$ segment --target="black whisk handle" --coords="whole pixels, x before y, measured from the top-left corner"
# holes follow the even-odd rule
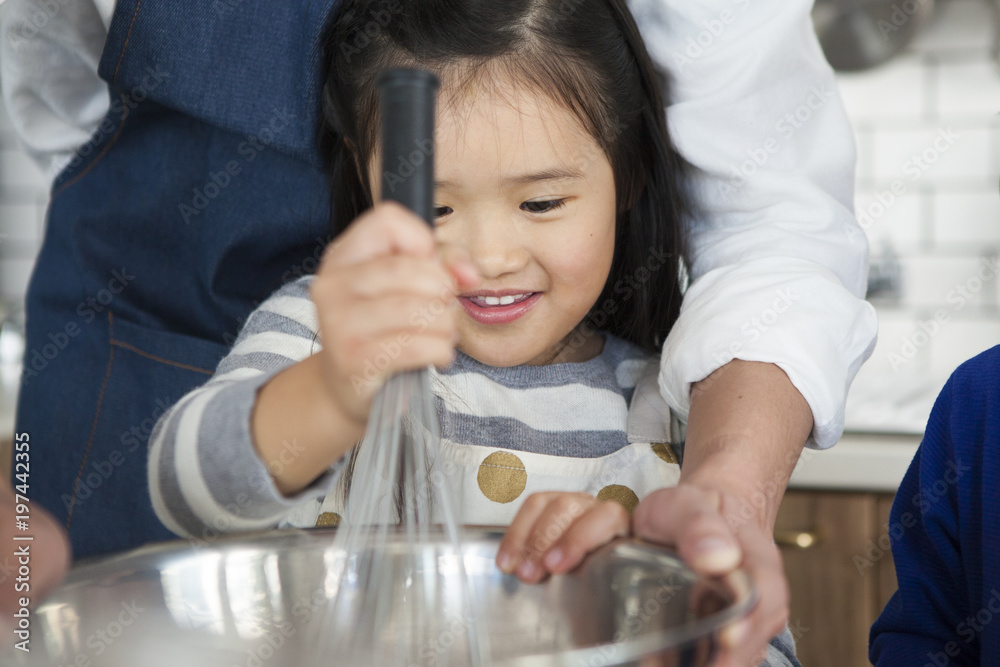
[[[440,82],[432,72],[416,69],[393,69],[382,74],[378,81],[381,113],[382,169],[382,199],[396,201],[408,207],[432,226],[434,219],[434,141],[436,95]]]

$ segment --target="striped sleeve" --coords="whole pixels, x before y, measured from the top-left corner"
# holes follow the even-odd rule
[[[294,509],[328,493],[334,477],[331,470],[295,497],[285,497],[278,491],[264,462],[257,456],[251,430],[251,417],[258,389],[279,372],[319,350],[317,313],[309,295],[310,275],[283,287],[252,312],[230,352],[220,363],[213,377],[204,385],[188,393],[160,418],[151,436],[148,469],[150,493],[155,512],[164,525],[179,536],[208,540],[218,533],[272,528],[278,526]],[[294,456],[295,442],[285,443]]]

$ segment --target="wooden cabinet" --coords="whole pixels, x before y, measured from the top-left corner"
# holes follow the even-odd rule
[[[791,591],[790,626],[796,638],[798,655],[804,667],[834,667],[867,665],[868,630],[896,589],[895,573],[888,540],[887,524],[893,496],[888,494],[788,490],[776,521],[775,540],[780,546]]]

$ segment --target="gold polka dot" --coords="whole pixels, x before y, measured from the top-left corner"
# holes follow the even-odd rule
[[[632,490],[625,486],[613,484],[607,486],[600,490],[597,495],[597,499],[602,501],[611,500],[618,502],[631,514],[639,501],[638,497]]]
[[[526,486],[527,476],[524,465],[518,457],[508,452],[499,451],[491,454],[484,459],[479,468],[477,478],[479,488],[488,499],[500,503],[508,503],[519,497],[523,492]]]
[[[339,525],[342,519],[339,514],[331,512],[322,512],[319,516],[315,525],[317,527],[335,527]]]
[[[679,463],[669,443],[652,443],[651,446],[652,450],[659,458],[668,463],[675,464]]]

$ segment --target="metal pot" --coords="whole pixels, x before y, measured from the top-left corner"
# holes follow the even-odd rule
[[[837,71],[855,71],[867,69],[886,62],[902,50],[915,36],[933,12],[935,0],[816,0],[812,14],[814,26],[827,59]]]
[[[356,606],[349,624],[338,624],[333,612],[335,600],[361,599],[365,581],[335,576],[344,569],[345,553],[334,544],[335,530],[283,531],[220,538],[208,547],[186,542],[160,544],[76,566],[64,583],[34,612],[30,654],[10,649],[1,664],[58,666],[87,664],[96,667],[254,667],[356,665],[467,665],[470,619],[460,603],[456,556],[442,530],[434,529],[415,555],[403,532],[382,530],[378,553],[385,562],[409,564],[397,571],[399,589],[438,601],[422,614],[393,613],[390,618],[374,619],[369,608]],[[462,544],[462,562],[470,579],[475,608],[486,626],[489,648],[486,664],[525,667],[539,665],[708,665],[721,627],[745,615],[756,600],[742,571],[724,579],[703,579],[693,574],[669,550],[632,539],[620,539],[591,554],[577,570],[530,586],[497,570],[494,560],[503,529],[467,527]],[[425,649],[401,662],[392,652],[420,626]],[[343,633],[348,628],[371,639],[360,644]]]

